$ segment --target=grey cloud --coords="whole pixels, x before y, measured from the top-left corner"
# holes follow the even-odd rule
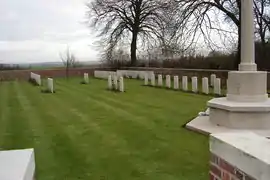
[[[82,23],[85,19],[85,11],[84,0],[7,0],[0,0],[0,61],[16,62],[29,61],[51,61],[59,58],[57,52],[61,51],[67,44],[74,45],[74,49],[83,54],[83,57],[87,59],[88,56],[92,56],[95,52],[89,50],[89,44],[85,42],[88,41],[90,45],[94,39],[86,25]]]

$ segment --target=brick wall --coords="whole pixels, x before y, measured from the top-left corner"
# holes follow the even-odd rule
[[[211,154],[210,167],[210,180],[256,180],[256,179],[245,173],[240,170],[223,159],[214,154]]]
[[[54,78],[61,77],[65,77],[66,75],[66,71],[63,67],[63,69],[57,69],[39,70],[22,70],[4,71],[0,71],[0,80],[4,81],[9,80],[16,80],[14,79],[21,80],[28,80],[28,79],[30,76],[30,72],[33,72],[42,76],[42,78],[52,77]],[[110,68],[73,68],[69,70],[69,75],[70,77],[79,76],[83,76],[83,73],[87,73],[90,75],[88,76],[93,76],[95,70],[110,70]]]
[[[232,132],[215,134],[210,134],[210,151],[211,155],[209,172],[210,176],[209,179],[212,180],[270,180],[270,158],[269,154],[270,144],[270,140],[263,136],[254,133],[249,131],[237,131]]]

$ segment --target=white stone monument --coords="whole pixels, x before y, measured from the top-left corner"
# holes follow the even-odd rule
[[[239,71],[231,71],[228,75],[228,88],[227,97],[211,99],[208,103],[209,108],[210,106],[210,122],[217,125],[235,129],[265,129],[270,130],[270,101],[267,92],[267,72],[257,71],[257,67],[255,63],[254,42],[255,41],[254,28],[253,1],[251,0],[241,0],[242,5],[241,10],[241,62],[239,65]]]
[[[198,78],[196,77],[192,77],[192,92],[197,93],[198,91]]]
[[[35,161],[34,150],[32,149],[27,149],[23,150],[16,150],[4,151],[0,151],[0,180],[34,180],[35,178]]]
[[[120,92],[124,92],[124,79],[125,78],[121,77],[119,79],[119,90]]]
[[[112,90],[112,76],[110,74],[108,77],[108,89],[111,90]]]
[[[166,86],[167,88],[171,88],[171,79],[170,75],[166,75]]]
[[[210,81],[211,84],[209,84],[213,87],[215,82],[216,76],[215,74],[211,74],[210,79],[211,83]]]
[[[144,76],[144,85],[146,85],[147,86],[149,82],[148,75],[148,73],[145,73]]]
[[[161,74],[159,74],[158,77],[158,85],[159,87],[163,87],[163,79]]]
[[[155,86],[155,74],[153,72],[151,75],[151,86]]]
[[[54,86],[53,79],[52,78],[48,78],[47,81],[48,84],[47,85],[48,91],[52,93],[54,93]]]
[[[214,87],[214,94],[219,95],[221,95],[221,79],[220,78],[216,78],[215,80]]]
[[[89,82],[89,78],[88,73],[84,73],[84,83],[88,84]]]
[[[205,94],[209,94],[209,81],[207,77],[203,77],[205,78],[202,78],[202,92]]]
[[[187,76],[183,76],[182,79],[182,90],[184,91],[188,91],[188,77]]]
[[[179,89],[179,77],[178,76],[174,76],[174,89],[177,90]]]
[[[115,75],[113,77],[113,88],[114,90],[118,90],[118,77],[119,76]]]

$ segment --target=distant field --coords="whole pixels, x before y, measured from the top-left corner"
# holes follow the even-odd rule
[[[107,82],[102,80],[90,79],[90,85],[80,85],[81,79],[72,79],[68,81],[64,79],[55,79],[56,94],[44,94],[40,92],[41,88],[33,86],[26,82],[5,82],[0,84],[0,145],[1,149],[35,148],[38,180],[76,180],[80,179],[89,180],[197,180],[208,180],[208,138],[186,130],[182,126],[200,111],[204,110],[207,101],[210,97],[141,86],[142,82],[134,80],[126,80],[126,93],[115,93],[106,90]]]

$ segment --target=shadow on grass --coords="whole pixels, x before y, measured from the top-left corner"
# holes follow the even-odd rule
[[[51,92],[51,91],[47,89],[43,89],[42,88],[41,93],[49,94],[53,94],[57,92],[55,91]]]

